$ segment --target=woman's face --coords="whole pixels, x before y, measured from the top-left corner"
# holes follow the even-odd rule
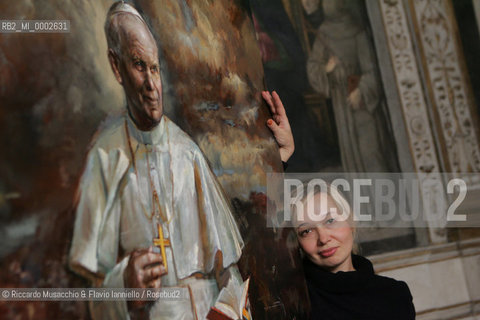
[[[340,210],[333,199],[325,193],[318,193],[304,202],[304,217],[300,222],[297,215],[296,228],[298,240],[301,247],[309,259],[315,264],[329,271],[334,273],[338,271],[354,271],[351,256],[353,245],[353,230],[347,218],[346,222],[336,218],[335,211],[340,212]],[[314,216],[308,214],[308,202],[314,202]],[[320,200],[327,201],[327,206],[320,206]]]

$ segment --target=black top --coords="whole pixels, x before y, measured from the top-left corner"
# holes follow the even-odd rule
[[[405,282],[386,277],[375,275],[372,264],[368,259],[352,254],[353,265],[356,271],[332,273],[325,271],[307,259],[304,260],[304,267],[312,308],[311,319],[334,320],[338,319],[345,320],[352,319],[356,320],[367,319],[372,320],[376,319],[383,320],[404,320],[415,319],[415,311],[410,290]]]

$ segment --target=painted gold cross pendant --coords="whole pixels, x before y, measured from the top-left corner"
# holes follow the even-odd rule
[[[168,273],[168,268],[166,256],[165,247],[170,247],[171,245],[170,240],[164,238],[163,230],[161,224],[157,224],[158,234],[158,238],[154,238],[153,241],[154,246],[160,247],[163,263],[166,273]]]

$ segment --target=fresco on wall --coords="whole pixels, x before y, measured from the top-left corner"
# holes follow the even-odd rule
[[[0,182],[0,225],[3,244],[1,251],[1,287],[83,287],[88,283],[67,269],[67,255],[72,237],[76,198],[75,194],[91,142],[99,126],[107,127],[115,117],[123,112],[125,103],[122,87],[117,83],[109,66],[103,24],[111,1],[88,1],[68,3],[18,1],[13,4],[2,4],[0,19],[71,19],[71,32],[67,34],[17,34],[0,36],[1,103],[0,120],[2,147]],[[297,271],[298,256],[286,249],[285,238],[266,228],[265,215],[266,171],[282,171],[277,147],[265,123],[270,115],[260,96],[264,79],[260,54],[247,6],[231,1],[138,1],[134,3],[150,25],[158,43],[162,74],[165,113],[187,133],[200,148],[230,201],[245,244],[242,257],[238,264],[242,275],[252,277],[250,294],[254,314],[259,318],[271,319],[301,317],[306,311],[306,293],[302,275]],[[32,302],[0,304],[0,311],[9,316],[18,315],[41,317],[87,317],[86,304],[79,302],[58,303]]]
[[[314,115],[314,122],[306,120],[297,123],[293,115],[291,122],[299,147],[296,152],[305,154],[313,152],[305,157],[318,159],[319,164],[313,165],[315,169],[324,171],[330,167],[350,172],[382,172],[398,170],[393,138],[391,132],[386,105],[365,6],[357,1],[312,0],[296,1],[284,0],[265,7],[262,0],[252,0],[253,13],[266,75],[267,86],[285,94],[288,114],[296,114],[300,105],[305,109],[300,114]],[[308,162],[292,159],[291,163],[301,169],[296,171],[312,171],[312,167]],[[330,143],[332,149],[316,155],[315,150],[319,150],[324,142]],[[316,137],[306,151],[301,145],[312,136]],[[287,89],[295,88],[296,99]]]
[[[265,72],[265,78],[267,89],[277,91],[282,97],[293,132],[295,141],[295,153],[289,161],[289,171],[300,172],[314,172],[326,167],[338,165],[339,154],[336,142],[336,134],[330,126],[329,114],[324,110],[320,110],[320,105],[313,108],[309,105],[307,94],[310,90],[305,67],[308,55],[292,25],[290,17],[287,13],[284,1],[273,1],[251,0],[252,14]],[[300,14],[304,14],[300,2],[294,2]],[[321,107],[325,108],[324,103],[320,101]]]
[[[395,143],[391,126],[368,16],[364,1],[334,0],[286,0],[273,2],[258,0],[251,0],[255,26],[264,64],[267,88],[277,90],[284,99],[296,142],[296,156],[289,161],[289,172],[399,172]],[[415,246],[415,236],[410,224],[395,221],[391,224],[362,225],[358,232],[364,254],[386,251]],[[306,119],[299,119],[300,115],[306,115]]]

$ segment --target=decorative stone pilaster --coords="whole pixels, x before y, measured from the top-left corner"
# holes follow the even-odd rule
[[[416,30],[421,59],[425,72],[426,86],[433,109],[433,117],[435,121],[437,134],[441,151],[445,160],[446,171],[452,172],[455,178],[458,173],[473,172],[480,172],[480,152],[475,127],[474,103],[467,75],[462,66],[464,60],[456,28],[456,24],[453,12],[453,7],[450,0],[408,0],[414,25]]]
[[[379,0],[389,51],[393,67],[397,90],[400,98],[400,103],[406,127],[408,141],[412,157],[412,161],[421,183],[421,193],[424,207],[430,217],[428,223],[431,241],[435,243],[446,241],[444,225],[444,216],[446,212],[445,189],[443,184],[431,126],[430,126],[425,96],[422,88],[420,74],[416,59],[411,36],[408,26],[406,13],[401,0]],[[433,216],[438,218],[431,218]]]

